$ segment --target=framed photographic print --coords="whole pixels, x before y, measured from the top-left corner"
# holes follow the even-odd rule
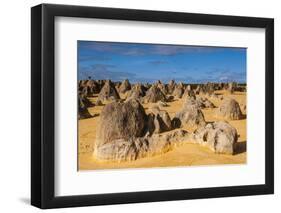
[[[269,194],[274,193],[274,20],[269,18],[246,17],[107,8],[42,4],[31,8],[32,107],[31,174],[31,204],[41,208],[52,208],[97,205],[130,203]]]

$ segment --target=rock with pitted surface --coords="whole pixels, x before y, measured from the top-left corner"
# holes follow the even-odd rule
[[[94,151],[94,156],[99,160],[124,161],[132,161],[141,158],[149,156],[153,156],[155,155],[164,153],[170,150],[174,147],[188,140],[190,136],[187,131],[183,130],[176,130],[172,132],[168,132],[161,134],[155,134],[150,137],[146,136],[142,137],[125,139],[117,139],[109,143],[102,145]]]
[[[160,110],[156,105],[150,109],[151,113],[147,116],[141,104],[135,98],[123,103],[117,102],[113,102],[106,105],[101,112],[99,125],[97,131],[96,140],[94,146],[94,157],[98,160],[129,161],[148,156],[166,152],[170,150],[175,145],[187,140],[190,135],[186,130],[176,130],[164,132],[171,129],[171,121],[167,112]]]
[[[239,104],[235,99],[231,98],[228,98],[223,101],[223,102],[218,108],[216,113],[217,117],[221,117],[227,119],[234,120],[238,120],[242,118],[243,117]]]
[[[101,102],[106,101],[119,100],[120,98],[120,97],[116,89],[114,84],[109,80],[107,80],[101,90],[98,96],[98,100],[103,101]]]
[[[194,133],[194,141],[199,144],[205,146],[209,148],[216,153],[233,154],[235,153],[235,148],[237,143],[238,137],[237,130],[228,123],[226,122],[220,121],[218,122],[210,123],[205,126],[198,128]]]
[[[137,158],[141,150],[145,152],[145,146],[147,139],[142,138],[146,132],[147,116],[144,109],[140,103],[136,99],[131,99],[126,102],[122,103],[118,102],[113,102],[106,105],[103,109],[100,115],[100,120],[97,131],[95,143],[94,154],[95,157],[100,160],[132,160]]]
[[[123,139],[127,140],[130,138],[142,137],[145,133],[145,128],[147,116],[143,107],[137,100],[132,99],[124,103],[114,102],[105,105],[100,115],[100,120],[96,137],[96,146],[99,147],[99,146],[107,143],[111,143],[111,141],[118,139]]]

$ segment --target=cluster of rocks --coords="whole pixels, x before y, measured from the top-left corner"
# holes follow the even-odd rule
[[[120,101],[124,101],[120,98],[120,94],[123,94],[127,101],[131,99],[135,99],[142,103],[159,103],[159,106],[165,106],[168,102],[181,98],[185,99],[185,103],[183,109],[177,113],[177,118],[185,123],[191,123],[189,117],[196,112],[199,116],[201,114],[200,109],[205,108],[215,108],[215,105],[211,101],[206,98],[200,97],[196,97],[196,94],[200,94],[207,95],[211,98],[218,98],[223,99],[223,96],[219,96],[213,92],[218,89],[226,89],[232,93],[239,88],[238,84],[234,82],[228,83],[221,83],[217,84],[213,83],[200,84],[196,85],[186,85],[181,82],[177,84],[173,79],[167,84],[163,84],[160,80],[151,85],[149,84],[141,84],[139,83],[131,85],[128,79],[127,79],[122,82],[118,82],[114,83],[109,80],[99,80],[97,81],[89,79],[90,80],[83,80],[79,81],[78,88],[79,96],[78,100],[79,116],[80,119],[87,118],[90,116],[87,109],[90,105],[87,97],[91,97],[95,94],[99,94],[95,105],[100,106],[105,102]],[[217,116],[229,119],[241,119],[242,115],[241,110],[237,109],[238,102],[226,100],[224,104],[218,108]],[[186,111],[192,112],[194,113],[186,113]],[[179,121],[174,121],[175,123],[179,123]]]
[[[141,103],[136,99],[131,99],[123,103],[119,102],[113,102],[106,105],[103,109],[100,115],[100,120],[97,132],[94,151],[95,158],[99,160],[115,160],[113,161],[134,160],[147,156],[151,156],[168,151],[173,147],[186,141],[191,141],[208,147],[216,153],[234,154],[235,150],[235,144],[237,143],[238,135],[236,129],[224,121],[209,123],[205,121],[204,116],[199,106],[193,101],[183,107],[182,111],[178,112],[172,120],[168,113],[157,106],[154,106],[149,109],[150,113],[146,113]],[[184,124],[195,126],[198,128],[192,133],[177,128]]]
[[[134,99],[130,99],[129,101],[123,103],[117,102],[113,102],[106,105],[103,109],[100,116],[100,120],[96,137],[94,152],[95,157],[100,160],[113,160],[117,161],[128,160],[134,160],[145,156],[159,154],[169,150],[177,143],[183,142],[189,135],[187,131],[178,129],[168,133],[167,131],[174,129],[169,114],[165,111],[161,110],[157,107],[152,107],[150,113],[146,115],[144,108],[138,100]]]
[[[237,130],[226,121],[222,121],[207,123],[204,116],[202,109],[209,108],[216,108],[215,104],[211,100],[218,98],[223,101],[221,105],[217,107],[216,112],[216,116],[226,120],[235,120],[244,118],[242,112],[246,112],[246,105],[241,105],[242,111],[237,101],[230,98],[225,98],[215,93],[216,90],[226,89],[231,93],[245,90],[240,86],[234,82],[230,83],[210,83],[194,85],[188,85],[171,80],[168,84],[163,84],[160,80],[152,84],[131,84],[127,79],[122,82],[113,82],[109,80],[96,81],[90,79],[88,80],[79,81],[78,88],[78,115],[79,119],[83,119],[92,117],[88,110],[88,107],[104,105],[101,113],[96,136],[94,151],[94,156],[99,160],[115,160],[113,161],[134,160],[147,156],[154,155],[165,152],[182,143],[188,141],[196,143],[209,148],[216,153],[234,154],[238,138]],[[173,118],[163,109],[175,99],[183,99],[183,105],[180,111],[176,112]],[[180,128],[185,126],[189,126],[194,128],[195,132],[188,132]],[[154,103],[146,112],[142,104]],[[94,96],[98,98],[94,104],[88,99]]]
[[[93,96],[91,95],[95,94],[99,93],[101,89],[104,85],[105,81],[103,80],[97,80],[99,81],[88,79],[90,80],[80,80],[78,83],[78,90],[81,94],[82,93],[87,96]]]

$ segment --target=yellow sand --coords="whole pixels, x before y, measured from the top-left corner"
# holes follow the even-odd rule
[[[78,133],[79,137],[78,158],[78,170],[110,169],[125,168],[145,168],[156,167],[179,166],[207,165],[224,164],[239,164],[246,163],[246,119],[238,120],[228,120],[229,123],[237,129],[239,136],[238,143],[239,141],[239,153],[234,155],[216,154],[210,150],[197,144],[192,144],[187,142],[180,146],[174,148],[170,151],[156,156],[144,158],[128,162],[102,162],[95,160],[92,154],[97,125],[99,121],[99,116],[103,106],[95,106],[88,109],[89,111],[94,117],[87,119],[79,120]],[[171,118],[173,118],[176,112],[182,108],[183,101],[182,99],[178,99],[168,104],[168,107],[163,107],[162,109],[168,112]],[[225,98],[228,96],[233,98],[241,104],[246,104],[246,93],[242,92],[236,92],[231,95],[224,91],[216,91],[216,94],[223,94]],[[212,109],[202,109],[206,122],[221,120],[216,117],[214,112],[217,108]],[[213,98],[207,98],[217,106],[221,104],[221,100]],[[154,104],[144,104],[145,111],[148,111],[149,106]],[[187,127],[182,128],[190,132],[194,130]],[[95,97],[89,99],[94,102],[97,98]],[[241,111],[245,114],[247,112]]]

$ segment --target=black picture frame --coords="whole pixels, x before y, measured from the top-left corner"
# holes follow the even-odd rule
[[[268,194],[274,193],[274,20],[269,18],[263,18],[217,15],[139,10],[95,7],[42,4],[31,8],[31,124],[31,204],[42,209],[51,208],[70,207],[115,204],[149,202],[176,200],[206,198]],[[54,195],[55,183],[54,158],[55,108],[54,61],[55,57],[54,50],[54,21],[57,16],[70,17],[93,18],[137,21],[190,24],[230,26],[257,28],[264,28],[266,33],[265,63],[266,106],[265,115],[266,113],[265,158],[265,184],[257,185],[235,186],[231,186],[208,188],[167,190],[123,193],[63,196],[57,197]]]

